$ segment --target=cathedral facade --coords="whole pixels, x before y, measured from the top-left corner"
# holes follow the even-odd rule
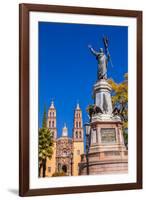
[[[74,112],[74,120],[72,133],[72,137],[69,137],[68,130],[66,124],[64,126],[62,130],[62,134],[61,137],[57,137],[57,131],[56,114],[56,110],[54,104],[54,102],[51,102],[51,105],[48,111],[47,123],[47,127],[51,132],[53,136],[54,143],[53,150],[53,154],[51,159],[47,159],[46,166],[46,177],[50,177],[56,173],[60,173],[63,172],[63,174],[70,176],[75,176],[79,175],[79,164],[81,161],[81,155],[84,154],[84,142],[82,112],[79,106],[79,104],[78,103]]]

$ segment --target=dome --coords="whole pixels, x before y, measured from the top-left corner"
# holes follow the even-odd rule
[[[66,126],[66,124],[64,124],[64,126],[62,130],[62,135],[63,137],[67,137],[68,135],[68,130]]]

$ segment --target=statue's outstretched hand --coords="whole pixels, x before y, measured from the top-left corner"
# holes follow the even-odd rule
[[[88,45],[88,48],[91,49],[93,47],[90,45]]]

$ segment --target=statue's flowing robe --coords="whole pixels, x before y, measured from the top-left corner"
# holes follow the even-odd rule
[[[98,62],[98,79],[107,79],[107,58],[105,54],[103,53],[98,53],[96,57],[96,58]]]

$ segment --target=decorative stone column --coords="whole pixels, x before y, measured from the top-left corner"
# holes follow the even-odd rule
[[[94,86],[93,89],[93,93],[95,101],[95,105],[101,109],[104,114],[111,114],[113,109],[112,108],[111,93],[112,88],[111,87],[105,79],[103,79],[99,80]]]

